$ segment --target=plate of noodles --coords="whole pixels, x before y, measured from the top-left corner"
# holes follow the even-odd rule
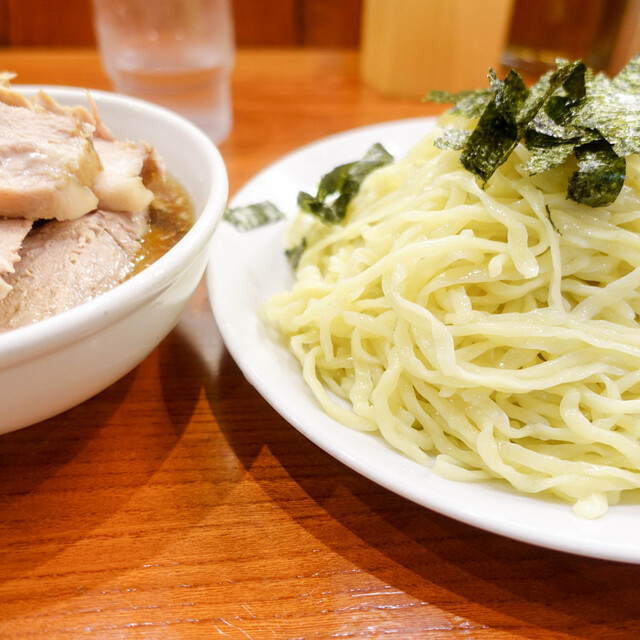
[[[572,166],[533,176],[522,169],[527,149],[518,149],[483,189],[459,164],[459,153],[434,147],[435,118],[419,118],[368,126],[331,136],[293,152],[262,171],[236,193],[234,207],[269,200],[286,214],[286,219],[244,232],[224,222],[214,237],[206,279],[212,308],[226,345],[248,380],[287,421],[328,453],[375,482],[419,504],[482,529],[541,546],[588,556],[640,563],[640,330],[636,325],[640,271],[640,163],[629,159],[626,185],[613,206],[590,209],[566,199],[566,182]],[[316,191],[320,177],[339,165],[362,157],[374,143],[381,143],[396,159],[366,177],[343,223],[328,226],[297,210],[297,193]],[[295,270],[284,251],[301,246],[301,256]]]

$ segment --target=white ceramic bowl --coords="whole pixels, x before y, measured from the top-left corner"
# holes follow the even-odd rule
[[[197,219],[193,227],[177,245],[148,268],[112,290],[81,306],[38,323],[0,334],[0,434],[24,427],[53,416],[84,401],[107,387],[132,369],[150,353],[174,326],[202,277],[208,258],[210,240],[224,210],[228,193],[228,181],[225,165],[217,149],[207,136],[185,119],[165,109],[128,97],[100,91],[91,91],[102,119],[116,137],[148,141],[165,160],[168,171],[184,185],[194,201]],[[62,104],[87,104],[86,93],[79,89],[56,87],[41,87]],[[39,87],[15,86],[22,93],[30,97]]]

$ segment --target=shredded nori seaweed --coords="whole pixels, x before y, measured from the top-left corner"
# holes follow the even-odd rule
[[[598,140],[576,148],[575,152],[579,169],[572,176],[569,183],[569,197],[574,200],[595,207],[606,206],[616,199],[623,185],[626,175],[626,162],[624,157],[619,157],[613,150],[612,146],[605,140]]]
[[[576,116],[576,123],[583,127],[597,130],[612,146],[615,153],[620,157],[640,152],[640,54],[631,60],[612,80],[603,75],[596,76],[587,84],[588,100],[584,101]]]
[[[443,130],[441,135],[434,140],[434,145],[439,148],[444,149],[462,150],[466,146],[468,139],[472,131],[460,129],[448,128]]]
[[[291,266],[294,270],[297,268],[301,258],[303,254],[307,247],[307,241],[304,237],[299,244],[292,247],[286,249],[285,254]]]
[[[436,145],[442,148],[463,150],[460,157],[463,166],[485,183],[521,141],[530,151],[532,155],[526,168],[533,174],[557,167],[574,154],[578,161],[578,171],[572,176],[568,188],[568,198],[593,207],[607,206],[615,200],[624,184],[626,163],[623,156],[640,152],[640,55],[638,55],[612,80],[601,74],[595,75],[580,61],[557,60],[557,69],[544,75],[529,90],[515,71],[511,70],[502,82],[492,69],[489,74],[490,89],[461,93],[431,92],[425,100],[455,103],[452,112],[479,119],[474,131],[447,128],[436,141]]]
[[[489,75],[495,89],[493,99],[489,102],[481,116],[477,125],[469,137],[460,157],[463,166],[486,182],[500,165],[504,163],[518,143],[521,136],[518,124],[518,118],[526,100],[528,91],[521,77],[511,70],[503,82],[498,80],[493,72]]]
[[[338,166],[321,178],[316,195],[314,196],[302,191],[298,193],[297,203],[301,210],[317,217],[325,224],[337,224],[344,220],[349,203],[358,192],[361,184],[365,177],[373,170],[392,162],[393,158],[380,143],[375,143],[366,153],[362,159]]]
[[[285,217],[283,213],[271,201],[263,201],[263,202],[230,208],[226,209],[223,215],[224,220],[231,223],[241,232],[248,231],[261,226],[279,221]]]
[[[549,221],[555,232],[559,234],[560,235],[562,235],[552,218],[552,215],[549,207],[548,204],[545,204],[545,208],[547,215],[547,217]]]
[[[427,101],[442,103],[456,103],[451,112],[470,118],[476,118],[480,116],[493,97],[493,92],[487,89],[472,91],[464,91],[457,93],[453,93],[441,91],[431,91],[425,99]]]
[[[531,153],[531,155],[527,164],[527,169],[531,175],[539,173],[553,168],[562,164],[573,152],[577,142],[580,139],[570,139],[564,142],[555,137],[529,129],[525,134],[524,143]]]
[[[365,177],[374,170],[393,161],[393,157],[380,143],[374,143],[360,160],[340,165],[321,177],[315,197],[305,192],[298,192],[297,203],[301,210],[316,216],[326,225],[339,224],[345,217],[348,205],[358,192]],[[240,231],[248,231],[282,219],[286,216],[270,200],[226,209],[222,219],[232,224]],[[293,269],[296,269],[307,246],[307,241],[304,237],[299,244],[286,249],[285,254]]]

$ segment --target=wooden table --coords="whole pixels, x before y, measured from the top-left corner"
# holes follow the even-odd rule
[[[202,283],[178,326],[139,367],[103,393],[59,417],[0,438],[0,638],[153,638],[158,640],[192,638],[290,639],[325,638],[640,638],[640,567],[570,556],[533,547],[468,527],[408,502],[352,472],[310,443],[274,412],[243,378],[222,343]],[[369,123],[433,113],[435,107],[381,98],[360,83],[355,52],[240,51],[233,83],[235,118],[233,134],[220,146],[229,168],[232,192],[254,173],[287,151],[327,134]],[[19,81],[109,88],[94,51],[1,51],[0,67],[19,71]]]

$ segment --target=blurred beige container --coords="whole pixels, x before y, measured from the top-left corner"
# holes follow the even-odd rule
[[[365,82],[386,96],[420,98],[433,89],[453,91],[486,87],[489,67],[498,68],[509,28],[513,0],[365,0],[363,7],[361,73]]]

